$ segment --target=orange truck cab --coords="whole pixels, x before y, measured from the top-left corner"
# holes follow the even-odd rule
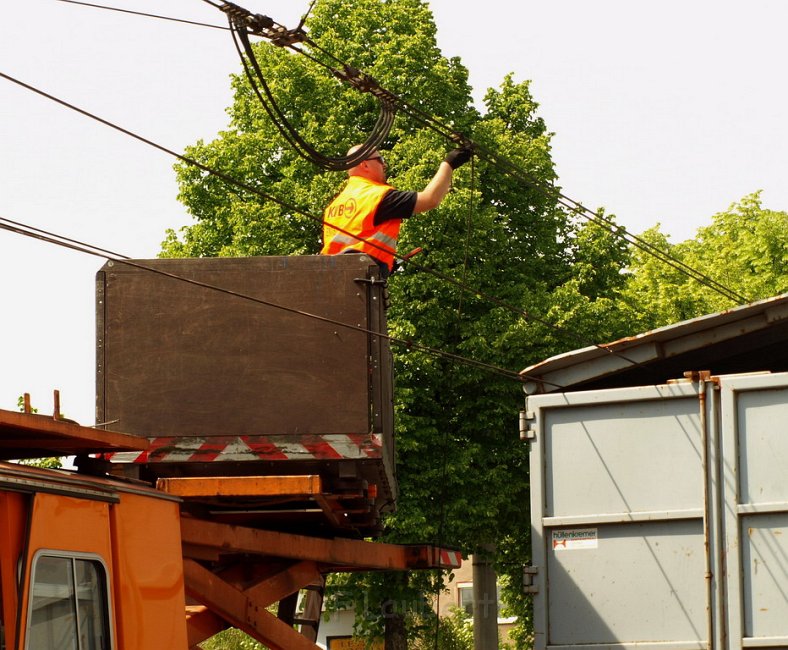
[[[158,648],[187,648],[179,510],[177,500],[147,487],[0,462],[0,561],[2,649],[37,650],[47,649],[100,650]]]
[[[0,649],[7,650],[140,650],[144,648],[187,649],[184,587],[179,508],[180,499],[139,483],[69,471],[45,469],[9,462],[0,462]],[[146,447],[147,441],[123,434],[89,428],[62,419],[57,411],[54,417],[0,410],[0,459],[64,456]]]

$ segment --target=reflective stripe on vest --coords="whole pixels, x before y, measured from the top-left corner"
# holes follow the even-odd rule
[[[388,265],[391,270],[393,265],[401,219],[390,219],[376,226],[373,220],[380,202],[391,187],[359,176],[351,176],[342,192],[334,199],[324,212],[324,244],[321,254],[336,255],[351,249],[360,251]],[[341,228],[344,233],[337,230],[331,225]]]

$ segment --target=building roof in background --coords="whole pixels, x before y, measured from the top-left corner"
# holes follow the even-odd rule
[[[721,312],[689,320],[598,346],[587,347],[558,355],[524,369],[520,375],[526,380],[525,389],[529,394],[619,387],[660,383],[683,376],[685,372],[708,370],[714,375],[766,371],[788,371],[788,293]]]

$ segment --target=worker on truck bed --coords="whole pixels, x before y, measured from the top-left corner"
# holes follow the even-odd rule
[[[454,170],[469,161],[472,151],[467,148],[457,148],[449,153],[425,188],[418,192],[397,190],[386,184],[386,163],[378,151],[372,152],[369,157],[347,171],[349,178],[345,187],[326,209],[324,215],[324,245],[320,254],[333,255],[347,253],[364,253],[375,259],[381,270],[381,276],[386,279],[393,270],[398,236],[402,220],[434,208],[439,205],[449,190]],[[361,145],[357,145],[348,150],[348,156],[358,150]]]

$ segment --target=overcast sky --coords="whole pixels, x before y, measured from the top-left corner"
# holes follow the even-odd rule
[[[593,208],[604,206],[630,231],[637,234],[659,222],[675,242],[690,237],[714,215],[749,193],[762,189],[765,207],[788,211],[788,129],[785,118],[785,39],[788,5],[784,0],[660,0],[539,0],[437,0],[430,2],[438,27],[438,43],[446,56],[461,56],[478,97],[512,71],[517,81],[529,79],[542,116],[554,134],[553,153],[564,194]],[[0,70],[174,150],[213,136],[226,125],[225,109],[231,102],[228,75],[240,67],[227,32],[44,0],[3,1],[0,10]],[[191,221],[177,200],[171,157],[0,78],[0,216],[135,257],[155,257],[167,228],[177,228]],[[0,408],[15,409],[17,397],[27,390],[42,412],[51,412],[53,388],[61,389],[63,412],[85,424],[94,422],[94,277],[103,260],[0,231]],[[222,13],[201,0],[96,0],[101,4],[223,25]],[[248,0],[239,4],[294,27],[309,0]]]

